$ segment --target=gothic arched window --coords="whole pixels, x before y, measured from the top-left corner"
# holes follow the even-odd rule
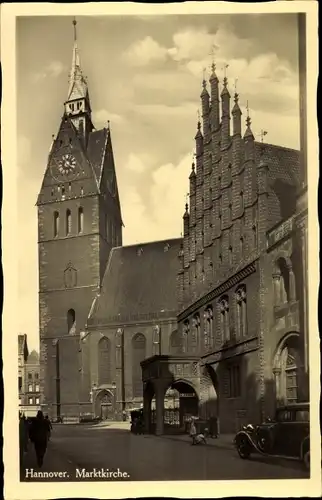
[[[298,369],[299,357],[298,352],[296,349],[285,346],[281,353],[281,374],[280,393],[279,395],[284,404],[288,404],[297,402],[298,398]]]
[[[76,314],[74,309],[69,309],[67,313],[67,322],[68,334],[73,335],[71,334],[75,334],[76,326]]]
[[[230,334],[229,313],[229,300],[227,296],[225,296],[220,299],[219,303],[220,315],[220,324],[222,339],[225,342],[230,340]]]
[[[189,345],[189,350],[192,352],[197,352],[198,348],[199,341],[200,335],[200,318],[199,314],[197,314],[193,317],[192,322],[192,327]]]
[[[84,216],[83,209],[81,206],[78,210],[78,233],[83,233],[83,222]]]
[[[143,393],[143,387],[141,367],[140,363],[145,359],[146,355],[146,339],[144,335],[139,333],[133,337],[132,342],[132,383],[133,397],[142,397]]]
[[[60,212],[56,211],[54,213],[54,237],[57,237],[59,233],[59,213]]]
[[[247,332],[247,308],[246,293],[246,289],[245,285],[241,285],[236,291],[236,315],[237,337],[241,339],[246,336]]]
[[[205,311],[204,314],[204,348],[206,352],[214,347],[213,328],[213,311],[211,306],[208,306]]]
[[[67,208],[66,215],[66,235],[70,235],[71,233],[72,228],[72,224],[71,211],[68,209]]]
[[[98,344],[98,381],[99,385],[102,384],[111,384],[111,357],[110,340],[106,337],[102,337]]]

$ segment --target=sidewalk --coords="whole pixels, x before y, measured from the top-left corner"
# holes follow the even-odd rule
[[[212,446],[216,448],[226,449],[233,450],[234,446],[233,439],[234,441],[235,434],[222,434],[217,438],[213,438],[207,437],[207,446]],[[182,435],[163,435],[157,437],[168,439],[184,442],[191,444],[191,437],[187,434]]]

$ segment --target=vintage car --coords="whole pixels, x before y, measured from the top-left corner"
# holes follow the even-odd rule
[[[273,420],[267,418],[265,422],[259,426],[255,426],[251,424],[245,425],[235,436],[234,442],[240,457],[244,459],[250,458],[251,454],[256,453],[266,456],[280,458],[284,458],[302,461],[306,468],[310,469],[310,440],[309,403],[297,403],[278,408]]]

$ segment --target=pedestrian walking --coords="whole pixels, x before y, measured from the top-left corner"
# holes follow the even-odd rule
[[[48,441],[50,441],[51,432],[52,428],[52,425],[50,420],[47,414],[45,417],[45,423],[47,427],[47,433]]]
[[[42,467],[43,463],[44,456],[46,452],[48,440],[48,425],[41,410],[39,410],[36,417],[33,421],[31,425],[30,434],[30,438],[34,445],[37,462],[38,467]]]
[[[191,420],[190,431],[190,436],[192,439],[192,445],[196,444],[196,438],[197,432],[195,424],[194,419]]]

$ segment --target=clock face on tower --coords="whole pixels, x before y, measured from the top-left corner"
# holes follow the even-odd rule
[[[51,168],[52,176],[56,179],[68,179],[75,178],[78,173],[77,163],[75,158],[71,153],[66,153],[54,159]]]
[[[60,173],[64,175],[68,175],[70,173],[74,172],[76,167],[76,161],[73,155],[69,154],[64,154],[60,160],[58,162],[58,168]]]

